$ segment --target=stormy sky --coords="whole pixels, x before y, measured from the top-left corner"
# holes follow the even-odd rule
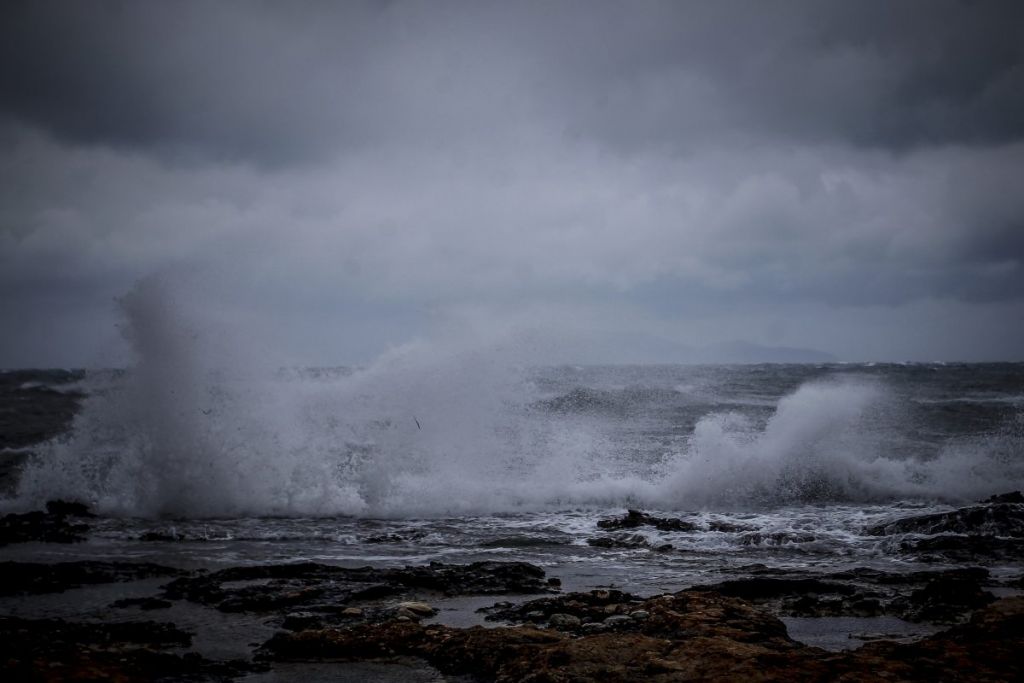
[[[988,1],[624,2],[10,2],[0,5],[0,367],[115,364],[126,350],[117,302],[142,280],[165,282],[176,302],[306,364],[356,363],[447,326],[543,334],[559,342],[564,361],[685,361],[683,350],[736,341],[819,349],[846,360],[1024,360],[1024,3]]]

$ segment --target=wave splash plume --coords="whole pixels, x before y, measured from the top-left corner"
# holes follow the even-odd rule
[[[185,315],[166,286],[150,279],[122,300],[128,337],[136,353],[135,366],[100,385],[100,376],[68,436],[50,443],[26,466],[17,497],[25,505],[57,497],[85,500],[107,514],[152,517],[331,516],[433,516],[591,506],[639,505],[667,509],[776,506],[795,503],[916,498],[968,499],[1024,485],[1019,417],[981,435],[933,437],[923,449],[920,418],[905,414],[907,402],[883,374],[836,366],[820,369],[793,388],[781,380],[752,399],[730,393],[713,373],[753,373],[739,369],[636,368],[628,387],[615,384],[612,371],[533,367],[527,352],[509,344],[418,343],[390,351],[365,368],[352,370],[281,370],[217,332],[217,326]],[[587,384],[599,383],[600,402],[576,400],[595,393]]]
[[[909,498],[919,499],[972,500],[1024,482],[1024,460],[1017,455],[1024,441],[1019,434],[1004,430],[985,439],[946,439],[936,444],[924,457],[914,456],[900,406],[884,384],[847,377],[805,383],[792,393],[783,397],[762,429],[740,413],[716,413],[699,420],[689,449],[673,460],[659,490],[659,502],[670,507],[677,500],[710,507],[724,505],[768,505],[849,501],[870,502]]]

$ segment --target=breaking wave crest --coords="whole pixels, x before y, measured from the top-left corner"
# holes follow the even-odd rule
[[[1024,483],[1024,462],[1018,457],[1020,436],[1007,433],[981,440],[948,440],[925,459],[908,454],[904,448],[908,435],[897,431],[901,426],[898,406],[882,385],[850,379],[808,383],[781,399],[773,415],[762,429],[751,424],[750,419],[732,412],[705,416],[695,429],[690,450],[673,461],[659,493],[664,505],[682,500],[691,505],[769,505],[839,501],[878,501],[907,498],[922,499],[969,500]]]
[[[19,488],[19,502],[28,506],[56,496],[86,500],[105,513],[149,517],[331,516],[432,516],[584,506],[635,505],[672,509],[775,506],[796,503],[917,498],[968,499],[1023,485],[1020,429],[977,439],[944,441],[924,457],[904,448],[910,437],[898,418],[899,406],[882,381],[838,376],[808,381],[778,401],[770,415],[725,410],[728,401],[696,418],[694,429],[678,442],[637,448],[644,435],[630,428],[641,411],[569,410],[541,399],[529,357],[504,343],[419,343],[390,351],[366,368],[348,371],[279,370],[242,353],[244,345],[183,314],[172,293],[156,281],[145,282],[123,300],[127,334],[138,356],[134,367],[91,395],[68,437],[48,444],[26,468]],[[645,400],[668,400],[660,393],[645,392]]]

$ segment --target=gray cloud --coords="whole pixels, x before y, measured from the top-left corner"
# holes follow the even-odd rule
[[[0,98],[8,115],[41,126],[66,140],[158,148],[168,153],[273,163],[320,160],[335,150],[389,142],[426,144],[543,128],[628,152],[667,147],[685,151],[727,135],[745,138],[772,135],[813,142],[836,141],[895,149],[938,143],[988,144],[1020,140],[1024,134],[1024,9],[1017,2],[945,2],[888,3],[786,2],[755,9],[748,3],[510,3],[368,3],[279,5],[243,3],[7,2],[0,31],[5,57],[0,63]]]
[[[223,317],[260,329],[311,362],[345,362],[416,335],[449,310],[490,310],[490,324],[504,318],[546,326],[573,319],[578,337],[627,325],[664,339],[697,344],[737,338],[791,346],[817,345],[848,357],[1018,357],[1024,330],[1006,321],[1024,310],[1024,172],[1024,9],[1014,2],[548,3],[259,3],[13,2],[0,9],[0,316],[17,331],[0,340],[0,364],[88,361],[111,341],[113,299],[152,272],[205,283],[203,301]],[[973,319],[993,341],[979,346],[977,329],[948,327],[947,318]],[[53,336],[82,337],[60,347]]]

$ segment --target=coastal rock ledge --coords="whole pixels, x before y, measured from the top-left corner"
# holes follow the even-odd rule
[[[1019,654],[1024,644],[1024,597],[1005,598],[975,612],[969,622],[914,643],[873,642],[855,651],[829,652],[790,640],[782,622],[743,600],[711,593],[679,592],[632,603],[623,608],[643,618],[619,618],[602,630],[538,628],[531,626],[462,629],[410,621],[397,621],[277,634],[262,646],[259,656],[266,661],[348,661],[416,657],[424,659],[446,675],[465,675],[498,682],[637,681],[934,681],[938,680],[1003,681],[1024,679],[1024,660]],[[583,594],[568,594],[560,607],[569,616],[586,619],[594,601]],[[580,605],[581,614],[572,614],[573,603]],[[561,617],[566,624],[579,622]]]

